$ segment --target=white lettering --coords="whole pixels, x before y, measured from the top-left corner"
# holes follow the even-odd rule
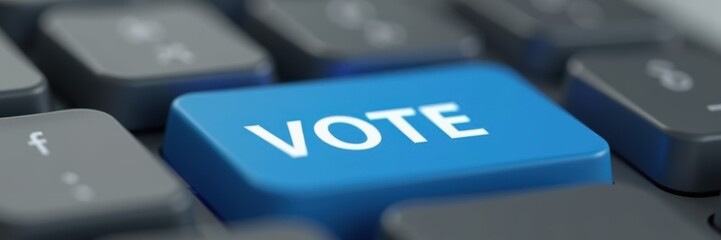
[[[331,116],[322,119],[317,122],[314,127],[315,132],[318,137],[329,145],[346,150],[353,150],[357,151],[370,149],[378,145],[382,140],[380,132],[375,127],[369,123],[360,119],[346,116]],[[359,143],[349,143],[336,138],[329,130],[330,125],[339,123],[342,123],[354,126],[363,132],[366,137],[366,141]]]
[[[453,125],[465,123],[469,123],[470,121],[469,117],[465,115],[460,115],[449,117],[442,116],[442,113],[452,112],[456,112],[459,110],[459,106],[455,103],[451,102],[452,103],[446,103],[422,106],[419,108],[420,112],[424,115],[450,137],[453,139],[487,135],[490,133],[483,128],[464,130],[459,130]]]
[[[404,134],[408,138],[415,143],[424,143],[428,140],[420,134],[417,130],[406,121],[404,117],[413,116],[417,114],[413,108],[402,108],[400,109],[393,109],[389,110],[379,111],[370,112],[366,113],[366,117],[370,120],[377,120],[386,119],[390,122]]]
[[[247,126],[245,128],[256,135],[290,156],[294,158],[308,157],[308,152],[302,127],[301,121],[291,121],[287,123],[287,124],[291,138],[291,145],[282,140],[259,125]]]

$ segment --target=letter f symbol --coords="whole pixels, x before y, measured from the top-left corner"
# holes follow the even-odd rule
[[[45,144],[47,144],[47,140],[42,138],[43,134],[43,132],[37,131],[39,132],[34,132],[30,134],[30,140],[28,143],[29,146],[33,146],[37,148],[40,153],[44,156],[48,156],[49,155],[49,151],[46,146]]]

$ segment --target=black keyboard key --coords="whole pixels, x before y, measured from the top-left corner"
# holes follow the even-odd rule
[[[575,57],[569,64],[570,80],[566,102],[570,111],[607,140],[615,151],[657,183],[669,189],[684,192],[702,193],[721,189],[721,117],[721,81],[717,81],[721,73],[721,59],[714,55],[694,50],[639,50],[635,51],[611,51],[586,53]]]
[[[511,195],[499,198],[475,198],[440,201],[419,201],[398,205],[385,213],[383,226],[387,236],[393,240],[445,239],[464,240],[520,240],[525,239],[548,240],[597,240],[620,239],[651,240],[698,240],[717,239],[718,235],[707,223],[707,219],[690,219],[680,214],[658,197],[637,188],[610,185],[577,188]]]
[[[193,204],[183,185],[119,124],[107,114],[90,110],[69,110],[60,112],[0,119],[0,193],[0,239],[83,239],[111,232],[153,227],[170,226],[183,223],[184,214]]]
[[[44,36],[40,50],[36,53],[39,65],[48,75],[50,83],[75,106],[102,110],[114,116],[127,128],[138,129],[158,127],[164,124],[169,105],[174,98],[184,93],[195,91],[265,84],[272,80],[272,67],[266,54],[251,39],[240,32],[223,16],[209,5],[187,1],[164,1],[159,3],[144,2],[112,5],[58,7],[48,10],[41,20],[41,30]]]
[[[31,65],[2,33],[0,33],[0,117],[19,115],[48,111],[49,109],[49,90],[44,76]]]
[[[458,9],[484,32],[487,37],[489,48],[495,50],[521,68],[536,74],[552,76],[561,75],[568,57],[578,50],[592,48],[605,48],[619,46],[630,46],[661,42],[671,39],[673,35],[668,27],[655,18],[624,1],[614,0],[511,0],[504,1],[492,0],[459,0]]]
[[[333,239],[330,235],[315,225],[307,222],[296,220],[274,219],[269,219],[265,220],[256,220],[246,223],[226,228],[222,226],[207,224],[199,226],[198,229],[183,229],[150,231],[121,234],[101,239],[104,240],[239,240],[329,240]]]
[[[286,0],[269,0],[267,1],[252,1],[249,10],[252,21],[247,28],[266,45],[275,57],[281,76],[292,79],[341,75],[426,64],[464,59],[477,56],[482,49],[478,39],[450,20],[418,7],[399,1],[375,0],[328,0],[308,1]]]

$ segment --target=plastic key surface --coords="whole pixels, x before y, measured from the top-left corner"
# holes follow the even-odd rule
[[[698,219],[690,219],[676,211],[664,199],[638,188],[625,186],[614,185],[612,186],[588,186],[529,193],[515,193],[508,196],[492,198],[474,198],[447,200],[413,201],[396,205],[384,214],[383,225],[386,236],[391,240],[426,240],[437,239],[460,240],[522,240],[526,239],[549,240],[576,240],[580,239],[593,240],[622,239],[649,240],[668,240],[683,239],[694,240],[717,239],[718,235],[704,218]]]
[[[285,0],[248,0],[249,20],[245,28],[263,43],[274,56],[281,76],[288,79],[301,79],[337,76],[467,59],[478,56],[482,50],[481,42],[461,25],[448,17],[426,8],[400,1],[374,0],[329,0],[307,1]]]
[[[135,1],[110,5],[64,6],[50,9],[41,18],[41,31],[44,36],[35,57],[41,68],[49,77],[50,82],[73,106],[97,109],[110,113],[126,127],[132,130],[159,127],[165,122],[169,106],[173,99],[181,94],[194,91],[248,86],[270,83],[273,76],[269,58],[251,39],[236,29],[229,20],[210,5],[192,1]]]
[[[604,49],[614,47],[633,47],[665,42],[674,38],[671,28],[658,19],[624,0],[502,0],[458,0],[457,8],[482,31],[486,34],[488,45],[522,69],[541,75],[554,77],[563,75],[566,61],[576,51],[588,49]]]
[[[4,117],[41,112],[49,110],[49,94],[48,85],[43,75],[27,60],[22,55],[18,49],[0,32],[0,117]]]
[[[721,81],[717,80],[721,72],[721,59],[712,54],[691,49],[685,50],[640,49],[635,51],[618,51],[590,52],[576,56],[569,64],[569,75],[570,81],[566,100],[569,111],[609,141],[614,150],[658,184],[676,191],[691,193],[703,193],[721,190],[721,131]]]
[[[40,14],[48,8],[58,4],[75,4],[79,3],[83,4],[93,2],[110,1],[114,0],[0,0],[0,25],[16,43],[23,47],[31,45],[32,40],[37,29],[37,21]]]
[[[87,239],[112,232],[179,225],[185,221],[185,214],[192,205],[192,201],[184,187],[169,170],[155,158],[116,121],[107,114],[92,110],[69,110],[57,112],[0,119],[0,177],[0,190],[6,194],[0,194],[0,239]]]
[[[227,228],[219,224],[209,224],[197,226],[196,228],[165,230],[154,230],[120,234],[100,239],[103,240],[239,240],[329,240],[334,239],[326,232],[314,224],[299,220],[291,219],[264,219],[262,220],[254,220],[248,223],[236,224]]]
[[[268,214],[288,214],[309,217],[326,224],[343,238],[368,239],[376,226],[380,212],[388,205],[403,199],[475,193],[488,193],[512,189],[525,189],[563,185],[611,182],[609,151],[606,142],[523,82],[522,78],[504,67],[485,63],[470,63],[417,70],[337,79],[333,82],[199,93],[182,96],[174,102],[167,127],[164,154],[167,160],[201,197],[225,220],[237,220]]]

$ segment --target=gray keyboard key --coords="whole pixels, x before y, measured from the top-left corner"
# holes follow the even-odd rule
[[[58,112],[0,119],[0,193],[0,239],[83,239],[111,232],[153,227],[172,226],[183,223],[186,211],[192,206],[192,201],[184,187],[169,170],[156,159],[116,121],[107,114],[91,110],[69,110]]]
[[[236,239],[249,240],[329,240],[334,239],[326,232],[315,225],[310,223],[298,220],[272,219],[258,220],[242,224],[235,225],[229,228],[224,227],[220,225],[202,225],[195,229],[180,229],[160,231],[151,231],[121,234],[101,239],[104,240],[232,240]]]
[[[43,75],[21,55],[20,51],[0,32],[0,117],[19,115],[49,111],[49,90],[45,79]]]
[[[479,40],[453,21],[422,8],[399,1],[375,0],[326,0],[308,1],[286,0],[249,1],[250,23],[245,27],[265,44],[275,57],[281,76],[290,79],[297,79],[326,76],[335,76],[465,59],[471,58],[479,55],[482,49]]]
[[[103,0],[0,0],[0,27],[4,28],[12,39],[22,46],[25,47],[30,45],[34,34],[37,28],[37,20],[39,15],[46,9],[51,6],[58,4],[81,3],[96,1],[105,1]]]
[[[595,51],[576,56],[569,64],[570,80],[566,102],[569,111],[606,139],[617,153],[657,183],[668,189],[689,193],[700,193],[718,191],[721,187],[721,115],[721,81],[717,81],[721,73],[721,58],[703,51],[678,49],[641,49],[633,51]]]
[[[76,107],[91,108],[108,112],[130,130],[159,127],[163,125],[171,101],[179,95],[195,91],[250,86],[269,83],[273,77],[270,61],[264,52],[248,37],[236,29],[229,20],[209,5],[190,1],[162,1],[158,2],[140,2],[112,5],[57,7],[50,9],[41,18],[41,30],[44,35],[40,48],[36,53],[39,65],[49,77],[50,83]]]
[[[387,236],[394,240],[423,240],[427,239],[466,240],[517,240],[533,239],[540,240],[597,240],[620,239],[651,240],[700,240],[715,239],[719,237],[705,219],[694,221],[681,215],[660,199],[640,189],[629,187],[608,185],[610,186],[596,186],[518,194],[497,198],[473,198],[457,200],[435,201],[421,201],[397,205],[385,214],[383,224]]]
[[[489,49],[493,49],[522,69],[541,75],[557,76],[562,74],[568,57],[578,50],[593,48],[603,48],[649,44],[666,41],[672,38],[671,29],[654,17],[623,0],[510,0],[506,1],[492,0],[459,0],[458,9],[487,35]]]
[[[634,3],[652,13],[665,20],[671,24],[693,42],[714,50],[718,53],[721,53],[721,32],[717,29],[721,29],[721,15],[718,14],[718,10],[721,9],[721,1],[713,0],[685,0],[681,1],[675,0],[628,0]]]

